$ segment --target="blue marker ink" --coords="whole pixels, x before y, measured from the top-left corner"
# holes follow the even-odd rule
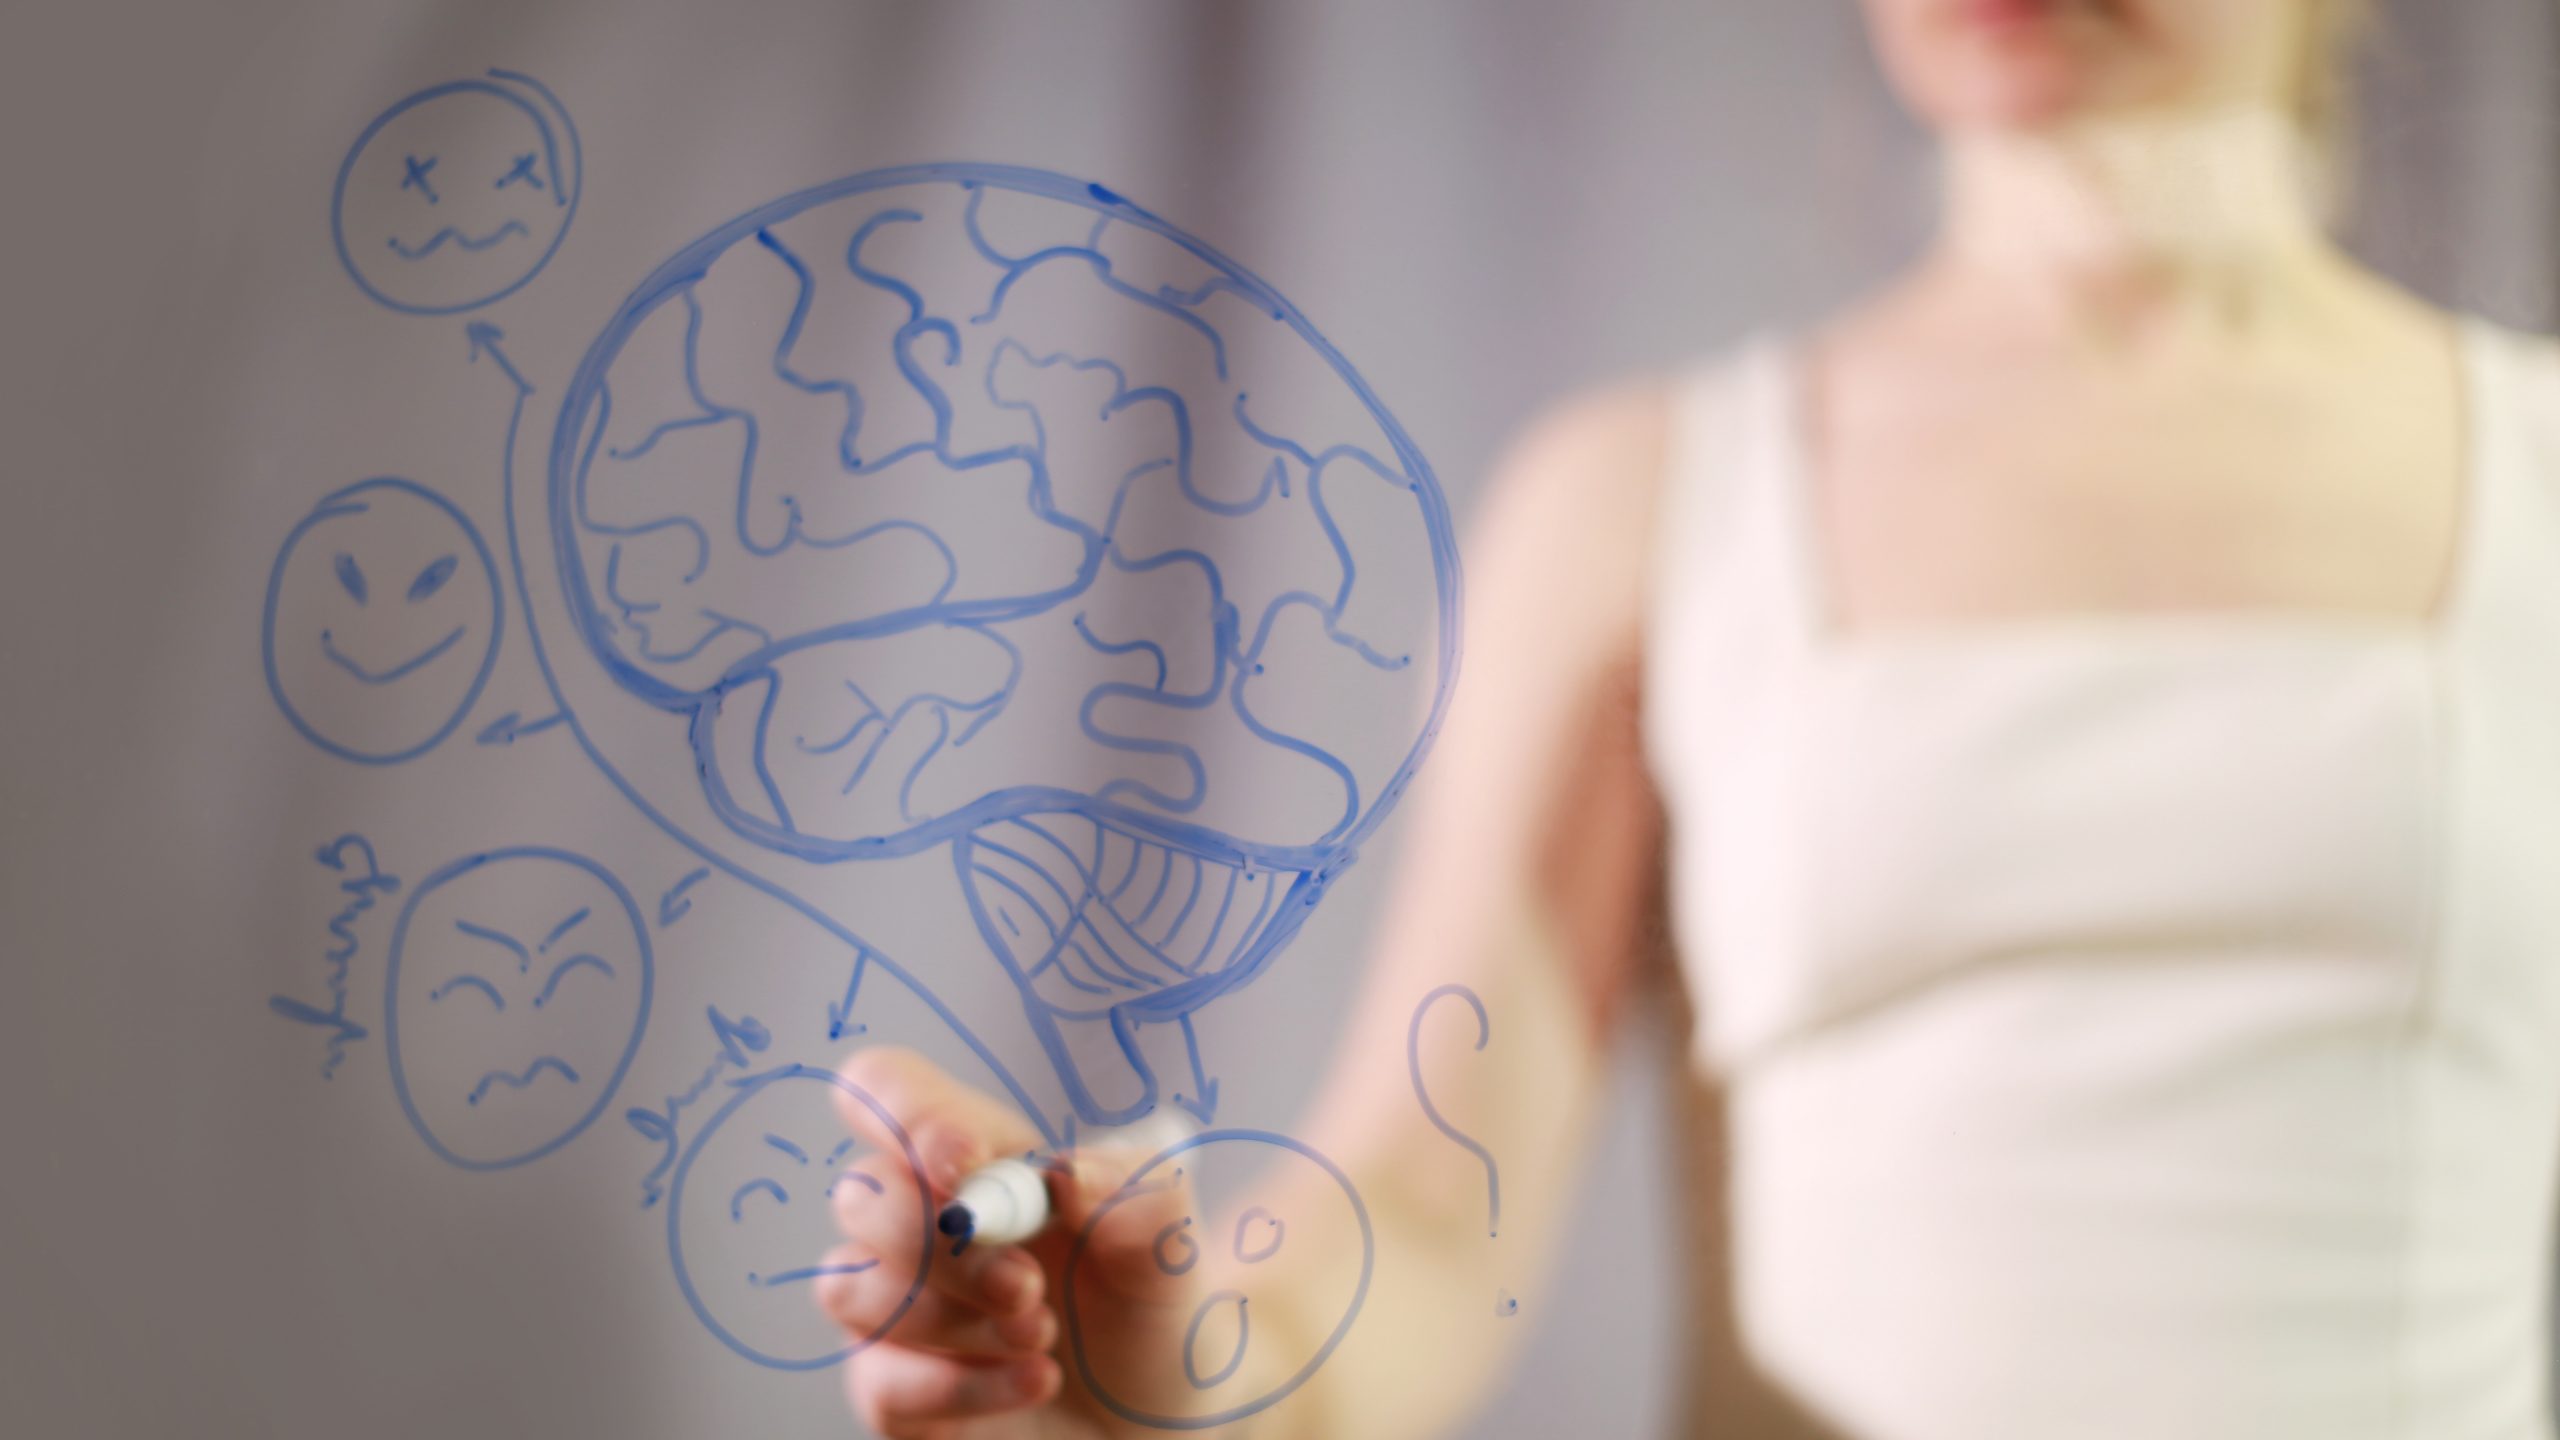
[[[555,95],[528,75],[493,69],[486,76],[433,86],[400,100],[362,129],[338,169],[331,200],[332,242],[349,276],[375,302],[406,314],[437,315],[472,309],[511,294],[541,270],[564,239],[577,205],[583,164],[576,129]]]
[[[349,899],[327,925],[333,941],[325,955],[330,1003],[325,1009],[280,994],[268,998],[271,1011],[296,1023],[321,1028],[329,1033],[328,1046],[320,1074],[330,1079],[343,1059],[346,1043],[367,1038],[369,1030],[346,1015],[348,969],[361,946],[354,925],[380,898],[398,891],[400,879],[381,870],[370,842],[360,835],[346,834],[319,847],[314,856],[319,864],[343,876],[337,886]]]
[[[702,1325],[733,1352],[761,1366],[796,1371],[832,1367],[894,1328],[922,1289],[932,1258],[930,1199],[920,1177],[922,1164],[902,1124],[865,1091],[829,1071],[792,1063],[729,1083],[729,1095],[685,1148],[672,1177],[666,1216],[669,1254],[677,1286]],[[897,1145],[895,1182],[912,1185],[919,1228],[889,1251],[843,1261],[811,1263],[839,1240],[830,1209],[846,1186],[876,1197],[888,1193],[882,1179],[862,1168],[869,1155],[844,1134],[834,1104],[842,1096],[870,1110]],[[901,1302],[871,1332],[850,1344],[810,1300],[806,1287],[829,1275],[865,1273],[883,1267],[908,1279]]]
[[[406,479],[377,477],[329,494],[288,533],[271,571],[262,618],[262,660],[270,695],[293,728],[328,753],[363,764],[395,764],[424,754],[451,733],[476,701],[496,660],[503,610],[495,562],[478,532],[460,510],[430,489]]]
[[[502,1170],[538,1159],[575,1139],[607,1108],[632,1060],[647,1022],[653,976],[652,952],[638,908],[621,882],[594,861],[555,848],[519,847],[465,856],[436,871],[411,893],[395,925],[386,969],[384,1030],[394,1090],[406,1117],[429,1148],[448,1163],[470,1170]]]
[[[672,925],[690,912],[693,903],[686,893],[711,874],[709,867],[697,867],[681,878],[663,894],[658,909],[658,923],[662,929]]]
[[[1157,1429],[1195,1430],[1216,1428],[1261,1411],[1289,1395],[1315,1373],[1349,1333],[1366,1295],[1376,1255],[1370,1218],[1348,1176],[1320,1152],[1291,1137],[1259,1130],[1206,1131],[1165,1151],[1141,1167],[1095,1210],[1070,1251],[1062,1281],[1064,1325],[1079,1375],[1096,1400],[1125,1422]],[[1117,1207],[1140,1195],[1155,1193],[1188,1166],[1207,1164],[1211,1152],[1260,1162],[1263,1194],[1338,1195],[1338,1201],[1297,1200],[1311,1210],[1339,1202],[1341,1212],[1323,1217],[1302,1209],[1296,1218],[1330,1220],[1332,1230],[1356,1230],[1362,1250],[1357,1278],[1345,1289],[1323,1294],[1305,1285],[1305,1271],[1290,1271],[1289,1222],[1260,1205],[1247,1208],[1231,1226],[1176,1221],[1158,1234],[1155,1263],[1168,1277],[1189,1273],[1200,1256],[1194,1230],[1231,1238],[1237,1267],[1223,1273],[1226,1284],[1195,1304],[1175,1355],[1133,1355],[1118,1346],[1099,1357],[1086,1341],[1095,1310],[1117,1301],[1084,1267],[1093,1234]],[[1329,1314],[1338,1300],[1339,1316],[1327,1334],[1281,1337],[1272,1343],[1304,1347],[1256,1371],[1264,1376],[1297,1361],[1279,1380],[1252,1394],[1231,1385],[1257,1340],[1249,1324],[1251,1298],[1267,1272],[1269,1284],[1285,1288],[1311,1318]],[[1177,1369],[1200,1405],[1198,1410],[1178,1409],[1164,1379]],[[1300,1177],[1331,1180],[1331,1186],[1295,1184]]]
[[[663,1193],[662,1178],[676,1166],[680,1155],[677,1119],[685,1109],[710,1091],[724,1069],[746,1071],[752,1064],[750,1057],[763,1054],[771,1045],[771,1032],[751,1014],[732,1021],[713,1006],[705,1012],[720,1049],[695,1084],[680,1095],[666,1097],[656,1111],[639,1106],[625,1111],[624,1120],[645,1139],[663,1147],[662,1159],[642,1177],[642,1209],[652,1208]]]
[[[1481,1051],[1489,1041],[1489,1019],[1482,1001],[1468,986],[1453,983],[1433,989],[1416,1005],[1408,1030],[1408,1057],[1414,1093],[1429,1122],[1451,1140],[1475,1156],[1483,1164],[1487,1176],[1489,1237],[1498,1236],[1500,1198],[1497,1164],[1488,1149],[1450,1124],[1441,1114],[1429,1096],[1423,1077],[1419,1049],[1421,1029],[1425,1015],[1438,1000],[1453,996],[1465,1001],[1477,1017],[1479,1034],[1474,1048]]]
[[[1454,529],[1428,465],[1345,360],[1268,285],[1114,192],[1019,167],[939,165],[858,174],[753,209],[679,252],[636,288],[572,375],[548,453],[543,536],[515,548],[539,663],[585,749],[637,805],[708,861],[792,904],[857,946],[850,929],[731,847],[822,865],[948,849],[975,931],[1010,978],[1077,1119],[1125,1124],[1162,1098],[1138,1034],[1250,983],[1288,942],[1406,788],[1438,729],[1458,657]],[[1253,405],[1231,367],[1237,323],[1265,327],[1315,355],[1384,444],[1303,441]],[[1334,682],[1309,670],[1300,635],[1317,637],[1316,662],[1406,685],[1428,712],[1397,744],[1352,756],[1277,719],[1294,689]],[[651,798],[592,741],[562,683],[561,665],[578,666],[580,692],[680,716],[692,750],[639,772],[691,775],[700,794]],[[1197,347],[1143,367],[1017,335],[1020,314],[1062,285]],[[1167,733],[1190,724],[1228,727],[1262,748],[1244,763],[1304,772],[1305,815],[1227,798],[1205,750]],[[893,508],[911,475],[991,487],[975,512],[1023,541],[991,552],[946,519]],[[1084,240],[1007,253],[987,233],[981,203],[1001,191],[1008,204],[1084,213]],[[1058,734],[1082,740],[1099,781],[964,777],[977,762]],[[736,323],[731,274],[776,298],[753,374],[713,371],[706,330]],[[1169,246],[1213,276],[1175,286],[1122,274],[1119,236]],[[1305,573],[1278,581],[1254,571],[1260,524],[1321,537]],[[1062,446],[1095,421],[1162,438],[1160,455],[1120,453],[1104,471]],[[1428,572],[1423,613],[1394,617],[1360,579],[1383,560]],[[720,478],[652,508],[627,508],[674,446],[688,470]],[[1081,703],[1058,715],[1024,714],[1027,675],[1085,673]],[[1184,617],[1106,603],[1132,586],[1180,583],[1203,597]],[[571,626],[565,635],[531,598],[526,559],[548,560]],[[975,287],[897,258],[934,247],[984,268]],[[1186,1025],[1192,1113],[1213,1117],[1217,1087]],[[854,334],[831,294],[891,301],[879,330]],[[1257,458],[1241,474],[1197,461],[1204,439]],[[758,595],[841,594],[838,609],[781,611]],[[825,406],[820,427],[781,428],[766,409]],[[669,824],[669,805],[709,805],[711,834]],[[801,238],[838,218],[852,239],[830,254]],[[971,1032],[953,1023],[1029,1112],[1029,1097]],[[1356,485],[1364,501],[1353,525],[1338,498]],[[823,575],[909,576],[847,587]],[[1382,619],[1409,626],[1399,639],[1368,633]],[[1162,548],[1170,533],[1201,533],[1201,544]],[[838,373],[849,354],[879,375]],[[880,959],[951,1020],[914,977]],[[843,497],[883,496],[862,513]]]
[[[868,1031],[866,1026],[851,1023],[851,1015],[857,1002],[865,970],[875,954],[866,946],[857,948],[855,962],[842,1000],[829,1002],[827,1014],[827,1037],[830,1042],[840,1041],[849,1034],[858,1036]]]

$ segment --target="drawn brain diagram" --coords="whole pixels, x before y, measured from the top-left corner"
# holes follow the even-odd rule
[[[866,862],[945,855],[975,939],[1010,980],[1075,1112],[1092,1124],[1130,1120],[1160,1100],[1137,1030],[1177,1022],[1263,972],[1404,790],[1445,707],[1456,655],[1456,562],[1445,500],[1418,451],[1330,344],[1264,282],[1113,193],[1056,175],[1004,167],[935,166],[857,175],[752,210],[678,253],[639,286],[587,352],[563,397],[541,502],[561,605],[534,607],[547,669],[592,753],[671,827],[803,898]]]

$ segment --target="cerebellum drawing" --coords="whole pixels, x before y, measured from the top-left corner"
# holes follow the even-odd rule
[[[864,174],[774,201],[685,248],[641,284],[588,350],[563,399],[545,473],[548,552],[568,633],[541,635],[554,672],[573,661],[609,683],[560,688],[584,738],[629,787],[798,895],[835,867],[944,853],[968,912],[954,922],[1011,981],[1078,1117],[1125,1122],[1165,1098],[1134,1032],[1179,1023],[1268,966],[1404,789],[1445,704],[1455,653],[1456,564],[1445,502],[1423,459],[1353,370],[1284,299],[1212,250],[1099,187],[1019,168],[942,166]]]

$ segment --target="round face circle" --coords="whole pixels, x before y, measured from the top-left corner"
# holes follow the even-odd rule
[[[672,1178],[668,1214],[669,1244],[677,1283],[699,1319],[717,1338],[744,1358],[772,1368],[804,1371],[835,1365],[896,1325],[920,1290],[931,1258],[933,1205],[920,1177],[922,1165],[902,1127],[872,1096],[829,1070],[792,1064],[739,1082],[686,1148]],[[873,1333],[850,1345],[812,1301],[811,1284],[829,1274],[862,1274],[877,1269],[903,1282],[904,1298]],[[894,1198],[913,1207],[919,1227],[894,1250],[831,1266],[817,1261],[841,1240],[832,1218],[835,1205],[888,1199],[893,1184],[912,1192]],[[834,1107],[839,1091],[871,1110],[901,1146],[897,1164],[880,1163],[878,1151],[846,1135]]]
[[[475,702],[496,658],[503,606],[492,556],[468,519],[446,499],[409,480],[378,477],[328,495],[288,533],[271,572],[263,624],[264,663],[271,694],[287,718],[306,739],[335,755],[362,763],[394,763],[422,754],[446,738]]]
[[[1364,1300],[1375,1252],[1366,1209],[1345,1174],[1327,1158],[1298,1140],[1268,1131],[1209,1131],[1172,1147],[1142,1167],[1094,1212],[1071,1251],[1063,1283],[1065,1327],[1081,1377],[1096,1399],[1126,1421],[1154,1428],[1195,1429],[1228,1423],[1274,1404],[1314,1374],[1348,1333]],[[1216,1283],[1198,1295],[1180,1324],[1163,1327],[1156,1345],[1089,1345],[1086,1330],[1098,1308],[1111,1302],[1086,1258],[1096,1233],[1113,1225],[1126,1206],[1155,1231],[1146,1251],[1163,1277],[1216,1276]],[[1231,1203],[1196,1197],[1192,1212],[1168,1217],[1159,1202],[1166,1180],[1227,1171],[1256,1176],[1250,1197]],[[1286,1292],[1298,1315],[1340,1317],[1328,1332],[1276,1333],[1252,1325],[1257,1297]],[[1268,1208],[1275,1195],[1299,1196],[1284,1213]],[[1339,1263],[1346,1248],[1357,1243],[1357,1267]]]
[[[575,132],[552,95],[531,78],[494,70],[489,77],[439,85],[409,96],[365,127],[341,165],[333,198],[333,233],[340,258],[351,277],[373,299],[395,310],[420,314],[447,314],[480,306],[510,293],[542,268],[563,239],[577,206],[580,162]]]
[[[551,1153],[586,1129],[607,1107],[631,1062],[646,1024],[653,980],[651,948],[638,908],[621,882],[590,859],[548,848],[515,848],[467,856],[433,873],[410,895],[397,921],[387,958],[385,1032],[394,1089],[408,1118],[431,1150],[450,1163],[476,1171],[509,1168]]]

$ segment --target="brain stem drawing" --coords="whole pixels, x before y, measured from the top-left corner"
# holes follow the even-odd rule
[[[610,676],[617,706],[648,707],[659,769],[688,775],[720,831],[802,868],[946,855],[966,916],[953,915],[954,965],[976,947],[1010,979],[1076,1113],[1093,1124],[1133,1119],[1161,1098],[1136,1033],[1190,1016],[1265,971],[1405,787],[1435,730],[1454,673],[1456,572],[1445,501],[1419,454],[1332,347],[1264,283],[1110,192],[1042,172],[947,165],[857,176],[752,211],[679,254],[643,283],[591,349],[566,394],[548,468],[552,541],[578,644]]]

